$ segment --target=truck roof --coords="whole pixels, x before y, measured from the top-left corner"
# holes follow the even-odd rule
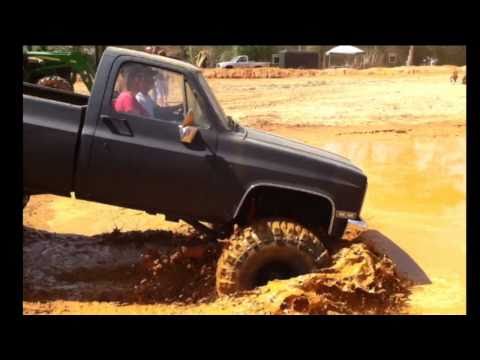
[[[187,62],[163,56],[150,54],[145,52],[128,49],[115,47],[107,47],[104,54],[116,57],[119,56],[129,56],[152,60],[153,61],[160,61],[169,65],[175,67],[184,71],[189,71],[193,73],[201,72],[199,68]]]

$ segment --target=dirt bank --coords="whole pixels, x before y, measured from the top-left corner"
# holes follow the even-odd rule
[[[202,70],[204,76],[208,79],[216,78],[237,79],[279,78],[300,77],[333,76],[393,76],[416,75],[449,74],[456,70],[461,78],[465,72],[465,67],[454,66],[450,65],[442,66],[403,66],[388,68],[376,68],[360,69],[346,68],[324,69],[290,69],[274,67],[254,68],[248,69],[244,68],[230,69],[225,69],[215,68]]]

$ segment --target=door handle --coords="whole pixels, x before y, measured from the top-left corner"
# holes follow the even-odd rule
[[[127,120],[123,119],[113,118],[111,116],[107,115],[101,115],[100,118],[109,129],[112,133],[123,136],[133,137],[133,132]],[[120,124],[120,128],[127,129],[127,131],[123,131],[119,130],[119,126]]]

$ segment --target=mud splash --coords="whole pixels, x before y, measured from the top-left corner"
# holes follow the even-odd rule
[[[286,280],[275,280],[262,287],[230,297],[217,298],[215,294],[215,269],[222,245],[208,243],[193,231],[187,234],[168,231],[145,231],[119,232],[90,236],[59,234],[24,228],[24,301],[31,302],[47,301],[102,302],[114,302],[129,306],[163,308],[163,313],[186,313],[277,314],[386,314],[403,312],[410,293],[409,284],[395,275],[395,265],[387,258],[378,256],[361,243],[346,243],[333,255],[333,265],[319,273],[309,274]],[[38,308],[26,312],[39,312]]]
[[[288,281],[281,285],[295,289],[298,293],[290,295],[284,299],[277,313],[335,314],[395,314],[405,312],[411,285],[408,281],[401,279],[396,275],[395,266],[391,260],[385,256],[380,257],[371,251],[365,244],[355,243],[350,246],[343,248],[334,256],[334,265],[316,274],[310,274]]]

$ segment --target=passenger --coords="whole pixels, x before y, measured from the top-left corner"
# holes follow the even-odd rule
[[[135,65],[127,70],[126,83],[126,89],[122,91],[114,102],[113,106],[116,112],[134,114],[134,115],[149,116],[148,112],[137,100],[135,96],[140,90],[142,86],[143,79],[145,76],[145,70],[143,66]]]
[[[148,113],[149,117],[154,117],[155,109],[157,106],[155,102],[152,98],[149,93],[154,87],[154,75],[157,73],[154,71],[152,71],[146,68],[145,70],[143,79],[141,83],[140,90],[136,95],[136,99],[143,107]]]

